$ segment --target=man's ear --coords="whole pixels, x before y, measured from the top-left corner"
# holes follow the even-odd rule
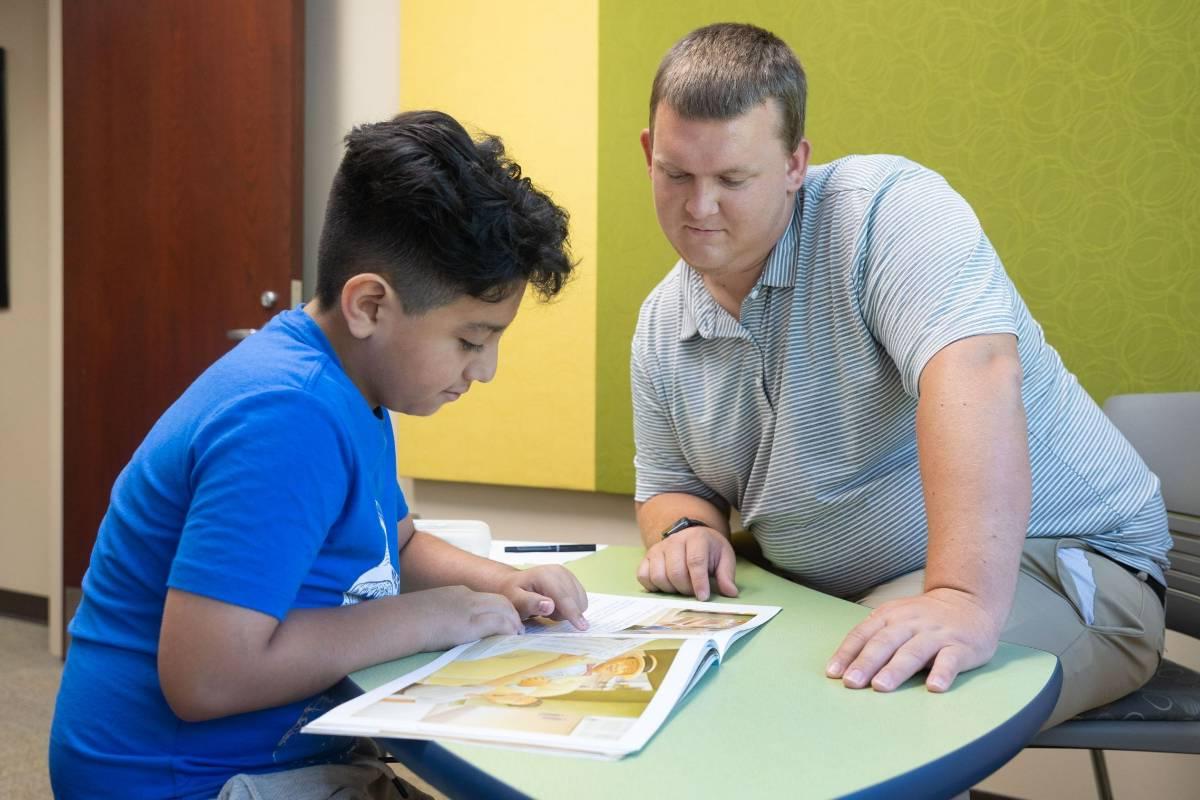
[[[653,153],[652,138],[649,128],[642,130],[640,137],[641,144],[645,155],[648,173],[652,171]]]
[[[811,143],[806,139],[802,138],[796,149],[789,156],[787,174],[787,191],[795,192],[802,188],[811,153]]]
[[[373,333],[377,324],[381,306],[393,295],[393,291],[385,279],[375,273],[359,273],[347,280],[342,289],[341,296],[341,310],[349,331],[356,339],[365,339]]]

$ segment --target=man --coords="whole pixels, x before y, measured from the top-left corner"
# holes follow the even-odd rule
[[[826,672],[849,687],[890,691],[925,667],[930,691],[946,691],[959,673],[987,663],[1001,639],[1054,652],[1064,665],[1064,689],[1049,725],[1129,692],[1151,676],[1162,649],[1165,556],[1170,540],[1157,480],[1064,367],[1016,292],[969,206],[937,175],[900,157],[863,155],[810,167],[810,143],[803,138],[805,77],[791,48],[767,31],[748,25],[718,24],[692,32],[670,49],[654,79],[648,129],[641,134],[660,225],[682,259],[643,304],[632,349],[638,517],[647,551],[637,576],[648,590],[737,595],[728,511],[736,507],[768,561],[795,580],[876,608],[834,652]]]

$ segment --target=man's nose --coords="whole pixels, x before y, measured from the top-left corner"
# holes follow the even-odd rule
[[[719,204],[716,187],[706,181],[694,181],[687,198],[685,205],[685,210],[693,219],[700,220],[713,216],[717,212]]]

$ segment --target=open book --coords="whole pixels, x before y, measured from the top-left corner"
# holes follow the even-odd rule
[[[578,632],[568,623],[536,618],[528,622],[524,636],[497,636],[454,648],[429,664],[331,710],[302,729],[304,733],[439,740],[615,758],[640,750],[667,718],[670,711],[712,665],[719,662],[733,641],[771,619],[780,608],[589,593],[588,631]]]

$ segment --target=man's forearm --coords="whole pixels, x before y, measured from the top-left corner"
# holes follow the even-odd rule
[[[1026,423],[1021,396],[1021,370],[1013,337],[978,337],[951,345],[932,359],[921,378],[921,394],[917,414],[917,439],[929,535],[925,589],[950,588],[969,594],[1001,627],[1011,607],[1021,552],[1030,515],[1031,483]]]
[[[720,509],[716,504],[702,498],[687,493],[666,493],[655,496],[644,502],[636,504],[638,523],[644,546],[648,548],[661,541],[661,533],[681,517],[687,517],[703,521],[711,528],[728,537],[730,533],[728,517],[728,511]]]

